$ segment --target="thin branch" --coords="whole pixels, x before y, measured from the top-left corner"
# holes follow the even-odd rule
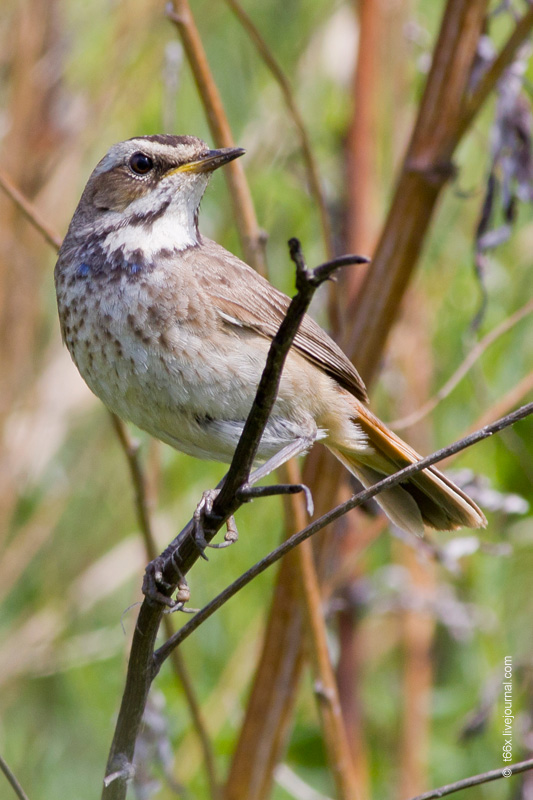
[[[237,0],[225,0],[255,45],[259,54],[279,86],[289,113],[292,118],[300,139],[300,144],[307,172],[307,178],[311,192],[318,206],[326,254],[328,258],[333,258],[333,245],[331,227],[327,206],[321,182],[318,167],[313,152],[309,135],[295,99],[293,91],[289,80],[249,15]]]
[[[29,201],[3,172],[0,172],[0,188],[6,193],[28,220],[51,246],[57,251],[61,245],[61,238],[50,228],[34,205]]]
[[[533,391],[533,370],[521,380],[491,406],[484,411],[471,427],[470,430],[472,431],[486,424],[495,417],[503,416],[511,408],[515,406],[523,400],[529,393]]]
[[[176,25],[182,41],[207,118],[209,128],[218,147],[234,147],[234,140],[221,98],[209,66],[207,58],[188,0],[172,0],[167,7],[167,16]],[[265,235],[259,228],[253,203],[242,164],[237,159],[227,165],[224,171],[234,208],[234,216],[243,248],[245,260],[261,274],[265,276],[266,266],[264,249]]]
[[[350,510],[367,502],[381,492],[399,485],[414,474],[479,442],[533,414],[533,403],[529,403],[500,419],[476,431],[387,477],[365,490],[355,495],[349,500],[337,506],[288,539],[255,564],[202,609],[167,642],[156,651],[155,658],[158,668],[169,655],[173,647],[177,646],[218,609],[253,579],[260,574],[299,544],[312,536]]]
[[[238,491],[246,481],[265,425],[274,401],[284,362],[300,323],[318,285],[329,277],[338,266],[348,263],[365,263],[366,259],[356,256],[343,258],[324,264],[309,272],[305,266],[298,241],[290,240],[291,255],[297,266],[297,293],[291,302],[278,332],[272,341],[263,375],[250,413],[223,487],[214,504],[205,533],[207,539],[212,538],[228,518],[244,501],[238,497]],[[141,606],[133,637],[124,692],[107,764],[101,800],[124,800],[133,769],[132,765],[135,746],[149,690],[159,666],[154,656],[156,638],[163,615],[163,606],[147,596]],[[152,566],[156,565],[157,582],[165,584],[172,590],[200,556],[194,534],[194,522],[192,519]],[[234,486],[234,494],[227,498],[227,486]],[[247,466],[243,472],[239,458]],[[236,483],[235,476],[239,476],[241,483]],[[263,428],[258,424],[262,420]]]
[[[532,759],[503,767],[467,778],[438,788],[416,796],[410,800],[434,800],[456,792],[466,788],[486,783],[503,778],[507,778],[520,773],[533,769],[533,759]]]
[[[1,755],[0,756],[0,769],[4,774],[7,780],[13,789],[17,797],[21,800],[30,800],[26,794],[15,776]]]
[[[157,556],[157,550],[155,544],[147,496],[146,481],[139,458],[139,445],[130,435],[126,426],[120,418],[111,412],[110,416],[112,424],[127,461],[134,491],[135,505],[140,529],[144,542],[148,557],[151,560]]]
[[[510,36],[498,55],[491,64],[472,93],[466,104],[459,129],[459,137],[461,137],[469,126],[481,107],[495,87],[505,71],[515,59],[517,51],[524,43],[530,35],[533,28],[533,8],[530,8],[517,23]]]
[[[431,413],[442,400],[449,396],[462,379],[479,359],[488,347],[526,316],[533,312],[533,301],[529,301],[521,308],[507,318],[478,342],[470,351],[457,369],[436,394],[418,409],[406,416],[388,423],[395,430],[403,430],[412,426]]]
[[[136,511],[148,559],[152,560],[156,558],[157,552],[149,508],[146,480],[139,457],[138,443],[132,439],[125,424],[115,414],[111,414],[112,423],[120,444],[126,457],[134,490]],[[217,780],[215,758],[193,683],[183,657],[179,650],[175,650],[171,659],[174,670],[183,690],[193,726],[199,740],[204,759],[211,798],[215,800],[219,797],[219,784]],[[164,615],[163,622],[166,638],[172,637],[175,632],[170,616]]]
[[[181,683],[194,728],[199,740],[204,759],[209,790],[209,797],[213,800],[217,800],[220,796],[220,785],[218,780],[215,756],[195,688],[188,668],[180,650],[176,648],[171,659],[172,665]],[[174,635],[174,628],[169,615],[164,615],[163,620],[166,638]]]
[[[351,755],[343,719],[337,684],[329,652],[325,619],[323,613],[321,593],[312,550],[311,542],[305,542],[296,552],[302,606],[305,612],[308,643],[318,709],[329,763],[338,794],[339,800],[352,800],[358,796],[359,783]],[[296,532],[305,526],[306,520],[305,506],[302,497],[293,495],[285,499],[286,517],[289,522],[287,533]],[[298,464],[294,459],[282,466],[283,473],[292,484],[301,482]]]
[[[250,413],[247,419],[227,474],[223,480],[220,491],[213,504],[212,512],[204,521],[204,535],[209,543],[226,519],[236,511],[243,501],[238,495],[239,490],[248,482],[250,471],[254,462],[262,433],[274,404],[284,362],[303,317],[318,286],[330,277],[335,270],[342,266],[367,263],[366,257],[351,255],[343,256],[321,265],[310,272],[305,265],[298,240],[292,238],[289,243],[291,257],[296,265],[296,281],[297,293],[293,298],[277,333],[271,343],[265,366]],[[149,565],[145,586],[149,586],[149,581],[156,571],[162,577],[156,581],[175,586],[179,577],[183,577],[200,555],[194,536],[194,523],[192,519],[155,562]]]
[[[329,278],[340,267],[368,262],[368,258],[352,255],[342,256],[327,262],[310,271],[306,267],[298,240],[294,238],[289,241],[290,255],[296,266],[296,283],[297,293],[293,298],[277,333],[272,342],[253,406],[248,417],[223,486],[213,506],[213,515],[220,513],[219,509],[229,500],[248,479],[251,468],[255,459],[261,436],[275,401],[284,362],[302,320],[319,285]],[[254,440],[254,446],[250,447],[250,440]]]

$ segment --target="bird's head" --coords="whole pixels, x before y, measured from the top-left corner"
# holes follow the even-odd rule
[[[109,247],[120,246],[123,241],[137,239],[134,232],[142,233],[147,247],[154,251],[159,247],[179,249],[195,244],[198,240],[197,217],[200,202],[212,171],[245,153],[242,148],[210,149],[205,142],[193,136],[152,135],[132,139],[113,145],[96,167],[90,177],[74,216],[69,233],[84,237],[92,232],[107,238]]]

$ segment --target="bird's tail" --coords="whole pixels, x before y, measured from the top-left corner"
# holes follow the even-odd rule
[[[449,479],[434,467],[430,467],[415,474],[403,484],[379,494],[375,498],[392,522],[402,529],[421,536],[424,525],[440,530],[454,530],[462,527],[473,528],[484,527],[487,522],[483,513],[475,503]],[[336,442],[326,442],[334,454],[366,487],[422,458],[414,450],[391,431],[362,404],[357,401],[357,414],[353,420],[364,433],[368,447],[351,451]]]

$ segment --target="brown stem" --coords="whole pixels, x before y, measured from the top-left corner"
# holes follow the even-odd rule
[[[188,0],[173,0],[168,16],[178,29],[206,113],[209,126],[217,147],[234,147],[234,140],[222,102],[208,63],[206,54],[189,5]],[[242,245],[245,260],[261,274],[266,275],[266,267],[264,247],[265,238],[263,232],[259,229],[252,200],[242,165],[239,161],[232,161],[224,171],[234,209],[234,215]]]
[[[453,175],[452,154],[487,97],[533,27],[533,11],[529,10],[517,24],[506,44],[473,93],[469,97],[469,81],[478,40],[483,28],[487,6],[486,0],[448,0],[439,37],[416,125],[380,242],[358,299],[355,324],[350,336],[348,352],[357,353],[358,369],[367,383],[374,377],[388,334],[397,316],[399,305],[421,251],[424,238],[438,198],[447,180]]]
[[[361,796],[359,792],[359,782],[353,765],[341,711],[336,680],[329,653],[326,628],[322,605],[322,601],[312,548],[310,542],[305,542],[296,551],[302,606],[304,610],[308,643],[315,688],[325,745],[338,796],[342,800],[355,800]],[[286,518],[291,520],[291,529],[287,530],[290,536],[306,526],[306,512],[302,496],[294,495],[285,499],[287,510]],[[298,466],[295,461],[285,464],[283,470],[289,483],[296,484],[301,482]]]
[[[246,705],[245,716],[239,733],[223,795],[224,800],[265,800],[270,797],[274,770],[285,752],[297,695],[294,687],[298,685],[305,661],[304,650],[300,645],[304,635],[303,612],[299,596],[297,553],[292,551],[282,560],[272,599],[272,607],[276,610],[269,615],[263,646],[254,675],[253,691]]]
[[[359,23],[359,36],[356,67],[353,84],[353,109],[346,145],[346,188],[345,241],[348,251],[356,241],[360,252],[373,253],[377,236],[377,154],[376,150],[378,107],[382,102],[380,91],[380,45],[382,41],[386,13],[381,0],[359,0],[357,4]],[[347,324],[346,314],[351,308],[365,275],[361,270],[358,274],[344,275],[341,279],[344,291],[338,293],[342,308],[342,323]]]
[[[453,173],[451,157],[458,141],[465,99],[479,39],[483,29],[488,4],[487,0],[448,0],[430,71],[412,138],[387,219],[372,264],[358,296],[354,324],[349,337],[348,352],[357,354],[358,369],[368,383],[375,376],[388,334],[397,316],[400,304],[418,259],[435,206],[442,189]]]
[[[137,516],[148,559],[151,561],[156,558],[158,552],[156,547],[150,512],[146,478],[139,457],[139,449],[137,444],[131,437],[125,424],[115,414],[111,414],[111,420],[116,434],[127,460],[134,492]],[[203,754],[210,792],[211,800],[217,800],[219,793],[214,754],[192,681],[180,650],[175,650],[172,654],[171,662],[176,675],[184,692],[187,705]],[[163,622],[166,637],[170,638],[176,631],[169,615],[164,615]]]
[[[11,199],[28,220],[51,246],[57,251],[61,245],[61,239],[48,225],[44,220],[40,213],[35,207],[22,193],[4,173],[0,172],[0,187]]]
[[[488,347],[492,345],[498,338],[506,333],[526,316],[533,312],[533,301],[530,301],[503,321],[485,336],[473,347],[460,365],[437,393],[419,408],[407,416],[387,423],[390,427],[398,431],[411,427],[420,421],[432,412],[442,400],[449,396],[462,379],[479,359]]]
[[[511,777],[511,775],[518,774],[533,769],[533,759],[532,759],[503,767],[467,778],[435,789],[410,799],[413,800],[434,800],[467,788],[469,788],[503,778]],[[509,769],[509,772],[504,772]]]

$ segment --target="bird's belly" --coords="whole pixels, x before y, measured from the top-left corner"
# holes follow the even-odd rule
[[[105,334],[100,333],[96,343],[94,335],[69,347],[80,372],[91,389],[111,411],[179,450],[193,456],[227,462],[231,460],[253,401],[264,363],[262,355],[234,358],[229,352],[226,358],[220,359],[220,341],[214,352],[206,352],[205,343],[189,340],[170,353],[153,344],[128,335]],[[317,434],[316,425],[311,415],[292,408],[292,404],[278,400],[262,437],[257,460],[266,460],[295,439],[303,437],[313,440]]]

